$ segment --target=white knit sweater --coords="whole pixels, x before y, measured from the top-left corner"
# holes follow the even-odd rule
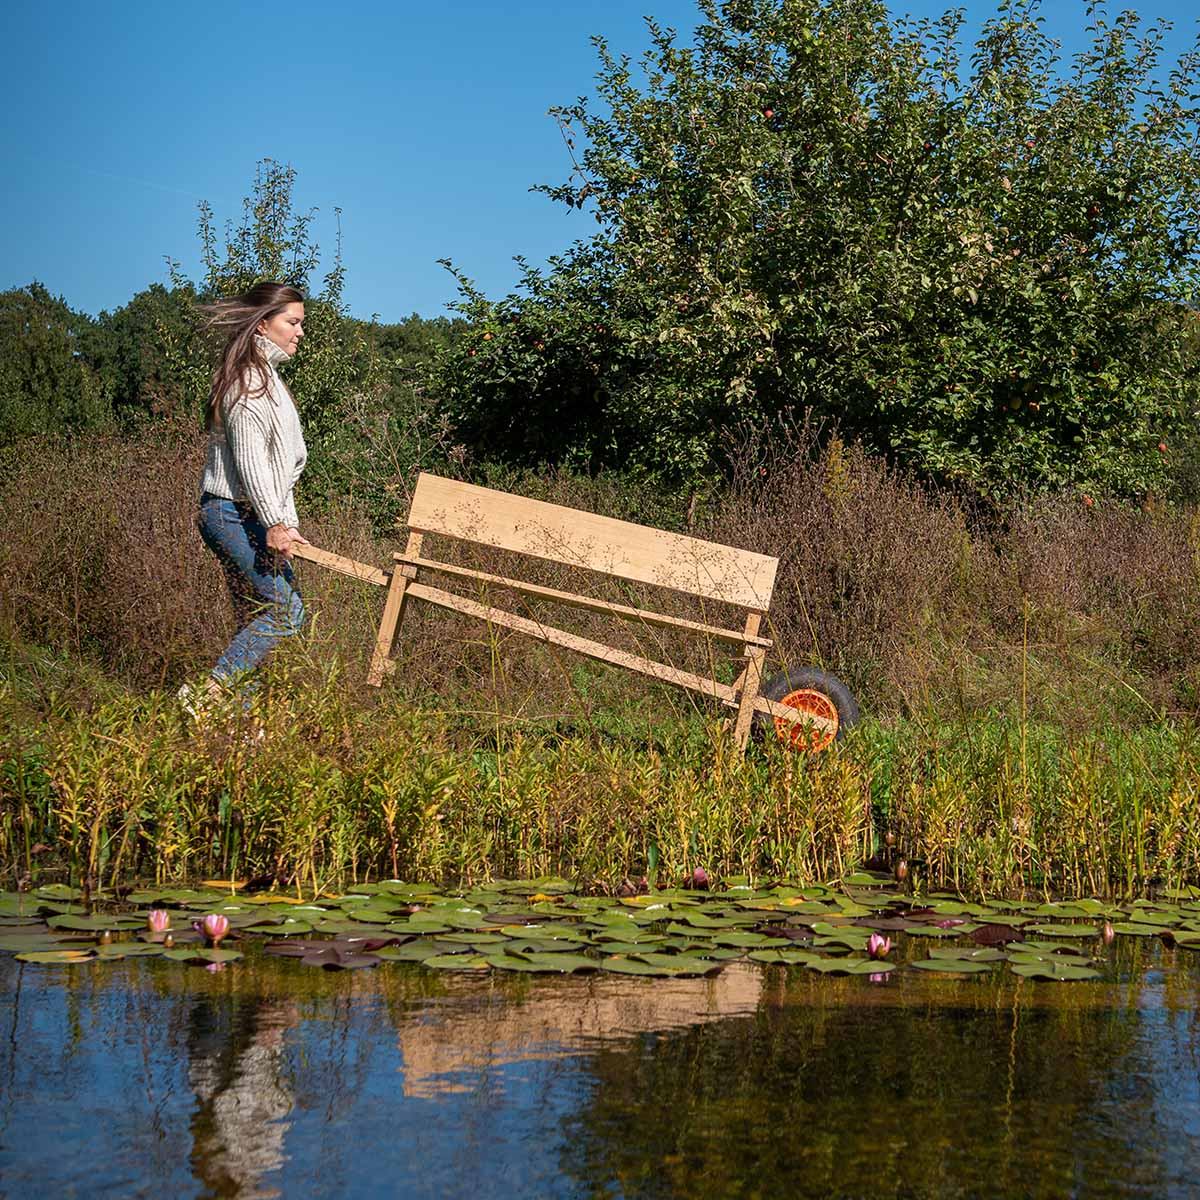
[[[213,423],[201,485],[202,491],[231,500],[248,500],[265,527],[281,524],[298,528],[293,492],[307,459],[307,451],[294,401],[275,368],[290,356],[268,339],[256,334],[256,342],[268,365],[267,389],[260,395],[245,394],[259,391],[261,379],[252,378],[247,389],[231,388],[222,401],[220,420]]]

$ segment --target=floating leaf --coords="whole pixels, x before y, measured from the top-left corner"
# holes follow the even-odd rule
[[[1012,962],[1009,968],[1016,974],[1033,979],[1057,981],[1079,981],[1100,978],[1101,973],[1092,968],[1063,961],[1043,961],[1039,962]]]
[[[1006,957],[1005,953],[992,948],[986,948],[972,949],[968,947],[934,947],[929,950],[930,957],[935,959],[950,958],[980,962],[992,962],[1005,961]]]
[[[915,961],[908,964],[913,967],[929,971],[960,974],[985,972],[991,969],[990,964],[973,960],[968,958],[958,958],[946,957]]]
[[[1151,925],[1157,927],[1165,927],[1180,923],[1182,917],[1176,913],[1155,912],[1143,910],[1137,910],[1131,914],[1132,922]]]
[[[538,970],[547,973],[571,973],[596,971],[599,966],[599,960],[580,955],[564,953],[532,953],[514,957],[523,957]],[[489,958],[497,956],[489,954]]]
[[[371,968],[379,965],[381,959],[375,954],[359,953],[330,944],[322,949],[305,955],[300,960],[303,966],[317,967],[327,970],[341,970]]]
[[[96,957],[93,951],[77,949],[59,949],[22,952],[16,955],[17,961],[30,963],[51,964],[72,964],[91,960]]]
[[[780,950],[752,950],[746,956],[750,961],[771,965],[788,965],[803,964],[820,957],[808,951],[793,949],[784,949]]]
[[[440,952],[437,947],[425,942],[418,941],[399,946],[391,946],[379,949],[373,952],[377,957],[386,961],[399,962],[422,962],[432,957],[439,956]]]
[[[433,969],[452,970],[463,970],[468,971],[489,969],[489,963],[487,958],[477,955],[453,955],[437,954],[421,960],[422,965]]]
[[[670,968],[660,965],[653,965],[636,959],[613,956],[598,960],[599,969],[606,972],[653,977],[678,977],[695,973],[688,969],[686,965]]]
[[[714,940],[717,946],[741,948],[759,948],[773,946],[777,940],[766,935],[757,933],[731,933],[717,936]]]
[[[223,963],[239,960],[243,957],[241,952],[233,950],[198,946],[186,946],[162,951],[162,956],[175,961],[186,962]]]
[[[498,970],[512,971],[528,973],[544,973],[544,968],[531,960],[520,955],[500,953],[493,953],[486,956],[486,961],[489,966]]]
[[[57,915],[47,918],[46,924],[51,928],[78,931],[98,932],[140,929],[145,928],[146,922],[144,917],[114,916],[105,916]]]
[[[895,968],[896,964],[882,960],[877,960],[849,957],[851,958],[819,958],[811,959],[804,964],[807,968],[826,974],[846,974],[850,975],[887,973]]]
[[[1047,937],[1074,938],[1087,938],[1099,936],[1099,931],[1095,926],[1088,924],[1047,924],[1043,925],[1034,925],[1026,927],[1026,932],[1034,933]]]
[[[102,945],[98,947],[98,959],[121,959],[133,957],[153,957],[162,955],[164,951],[161,943],[157,944],[144,942],[115,942],[108,945]]]

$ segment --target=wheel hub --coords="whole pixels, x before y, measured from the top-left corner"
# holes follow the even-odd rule
[[[821,692],[811,689],[798,689],[787,694],[777,702],[832,722],[834,728],[828,729],[791,723],[779,717],[774,718],[777,738],[792,750],[814,752],[826,749],[837,737],[839,719],[836,707],[832,700]]]

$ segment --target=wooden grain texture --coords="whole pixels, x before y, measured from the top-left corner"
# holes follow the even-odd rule
[[[293,557],[310,561],[334,571],[375,585],[387,587],[390,581],[390,576],[378,568],[316,547],[310,544],[294,544]]]
[[[748,740],[754,713],[753,704],[758,695],[766,653],[763,648],[748,644],[745,649],[747,664],[740,680],[740,697],[737,717],[734,726],[734,738],[739,749],[744,749]],[[757,636],[763,615],[757,611],[747,615],[744,632],[747,643]]]
[[[743,607],[765,611],[769,608],[778,562],[773,557],[544,502],[421,473],[415,489],[407,523],[413,529],[495,547]]]
[[[367,680],[370,685],[377,687],[381,685],[393,653],[397,636],[403,616],[407,591],[412,585],[407,573],[398,569],[393,572],[381,619]],[[408,539],[406,552],[419,557],[422,547],[423,535],[412,533]]]
[[[399,563],[547,599],[623,619],[661,627],[675,628],[735,643],[770,647],[773,643],[770,638],[748,637],[742,632],[585,596],[425,558],[411,558],[403,554],[395,554],[395,560]]]

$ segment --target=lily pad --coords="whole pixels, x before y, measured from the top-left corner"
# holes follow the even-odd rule
[[[243,957],[242,952],[233,950],[200,946],[188,946],[162,951],[162,956],[175,961],[185,962],[226,963],[239,960]]]
[[[1039,962],[1012,962],[1009,967],[1014,973],[1024,977],[1041,980],[1062,981],[1080,981],[1100,978],[1101,973],[1095,969],[1065,961],[1043,961]]]
[[[428,943],[422,942],[414,942],[400,946],[391,946],[378,949],[373,952],[377,957],[386,961],[397,962],[422,962],[440,954],[438,948]]]
[[[466,954],[456,955],[437,954],[431,957],[421,960],[421,965],[434,969],[471,971],[489,969],[490,964],[484,956]]]
[[[71,964],[93,960],[96,956],[94,951],[78,949],[74,950],[64,949],[57,950],[44,950],[23,952],[15,956],[17,961],[44,964]]]
[[[760,948],[774,946],[776,943],[776,939],[760,933],[731,933],[717,936],[714,940],[717,946],[740,948]]]
[[[1099,932],[1095,926],[1090,924],[1059,924],[1030,925],[1026,927],[1026,932],[1033,933],[1046,937],[1073,938],[1087,938],[1099,936]]]
[[[1006,957],[1004,952],[988,947],[973,949],[969,947],[934,947],[929,950],[930,957],[935,959],[950,958],[975,962],[994,962],[1005,961]]]
[[[598,960],[598,968],[604,972],[653,977],[679,977],[691,974],[686,965],[678,967],[669,967],[650,964],[637,959],[612,956]]]
[[[162,945],[144,942],[115,942],[108,945],[102,945],[97,948],[98,958],[104,960],[116,960],[133,957],[153,957],[162,955],[164,951]]]
[[[146,927],[145,918],[113,915],[85,916],[69,914],[52,916],[47,919],[46,923],[50,928],[77,931],[99,932],[141,929]]]
[[[895,968],[896,964],[886,961],[850,957],[848,958],[824,958],[812,959],[804,964],[807,968],[826,974],[844,974],[851,975],[887,973]]]
[[[532,953],[521,956],[512,955],[506,956],[490,954],[489,959],[500,957],[522,957],[537,970],[546,973],[568,973],[589,972],[597,970],[599,966],[599,960],[580,955],[565,953],[542,954]]]
[[[929,971],[958,974],[979,973],[986,972],[991,969],[991,964],[966,958],[945,957],[914,961],[909,964],[913,967]]]
[[[330,944],[324,948],[305,955],[300,960],[303,966],[317,967],[327,970],[342,970],[372,968],[379,965],[381,959],[374,953],[357,953],[347,949]]]
[[[746,956],[750,961],[770,965],[789,965],[806,964],[818,956],[809,951],[794,949],[772,950],[752,950]]]

